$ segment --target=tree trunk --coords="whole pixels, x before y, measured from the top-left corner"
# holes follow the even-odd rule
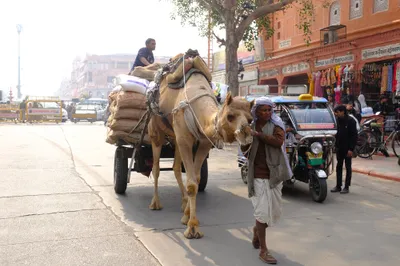
[[[236,34],[234,11],[229,10],[225,10],[226,28],[226,49],[225,53],[226,77],[226,83],[229,87],[229,91],[230,91],[233,97],[239,95],[238,68],[238,58],[237,53],[239,42],[237,39]]]

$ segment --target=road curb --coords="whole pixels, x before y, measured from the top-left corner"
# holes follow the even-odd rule
[[[352,171],[358,173],[362,174],[379,178],[393,181],[400,182],[400,177],[397,177],[391,174],[385,174],[378,172],[377,172],[373,170],[365,170],[354,168],[353,167]]]

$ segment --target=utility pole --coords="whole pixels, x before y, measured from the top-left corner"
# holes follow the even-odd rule
[[[22,25],[18,24],[17,25],[18,39],[18,80],[17,91],[17,95],[18,99],[21,99],[21,89],[20,72],[21,68],[20,67],[20,34],[22,30]]]
[[[213,39],[212,30],[213,32],[212,25],[212,21],[211,17],[212,13],[211,9],[209,10],[208,19],[208,56],[207,61],[209,69],[212,73],[213,69],[213,64],[212,60],[213,52]]]

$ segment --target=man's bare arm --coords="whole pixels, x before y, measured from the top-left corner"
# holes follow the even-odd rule
[[[140,60],[143,64],[147,66],[151,64],[146,60],[146,58],[145,57],[141,57]]]

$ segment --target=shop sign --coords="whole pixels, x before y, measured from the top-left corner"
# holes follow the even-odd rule
[[[342,56],[334,57],[328,59],[324,59],[315,61],[315,67],[322,67],[332,65],[338,65],[340,64],[353,62],[354,60],[355,59],[353,54],[349,54],[351,55],[346,55]]]
[[[308,63],[305,63],[301,62],[303,63],[293,64],[289,65],[282,68],[282,74],[290,74],[304,71],[309,69],[310,68]]]
[[[364,60],[374,58],[378,58],[382,57],[395,55],[400,54],[400,43],[396,43],[398,44],[394,44],[383,46],[370,49],[366,49],[362,50],[362,60]]]
[[[260,78],[267,78],[277,76],[279,74],[279,70],[276,68],[272,69],[268,69],[260,71]]]
[[[279,42],[279,49],[287,48],[291,46],[291,39],[287,39],[289,40],[283,40]]]
[[[251,85],[249,86],[248,87],[248,93],[250,94],[261,95],[265,95],[269,93],[269,86],[267,85]]]

